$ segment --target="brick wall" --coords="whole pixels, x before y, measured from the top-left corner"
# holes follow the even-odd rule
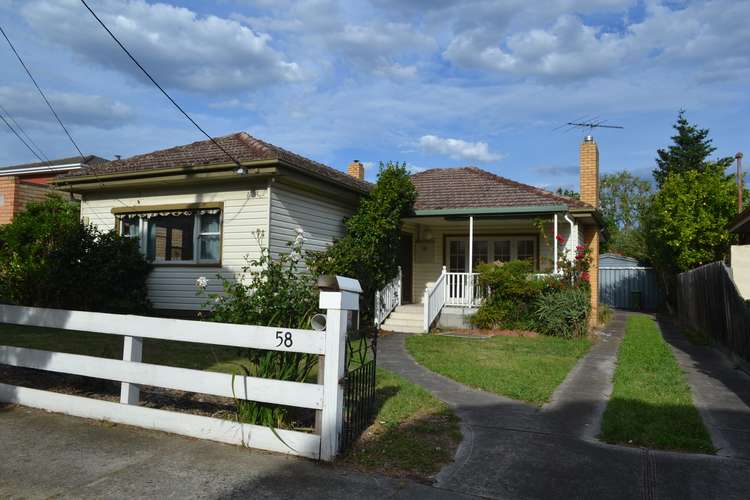
[[[0,224],[6,224],[11,222],[15,213],[15,207],[16,185],[18,181],[18,178],[14,176],[8,176],[6,177],[0,177]]]
[[[48,194],[54,192],[51,188],[22,180],[16,186],[16,194],[14,202],[15,214],[21,213],[30,202],[41,202],[45,200]]]
[[[597,208],[599,204],[599,153],[597,144],[591,136],[587,136],[584,140],[580,147],[579,165],[580,167],[580,200],[590,204]]]
[[[599,154],[598,147],[593,137],[587,135],[580,147],[579,165],[580,171],[580,200],[599,208]],[[592,262],[590,272],[592,319],[593,324],[597,323],[599,296],[599,245],[600,235],[598,226],[585,226],[584,231],[584,243],[591,251]]]

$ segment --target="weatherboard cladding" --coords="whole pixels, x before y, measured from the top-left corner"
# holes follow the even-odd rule
[[[139,155],[128,158],[90,166],[57,178],[63,180],[74,180],[79,177],[98,175],[147,172],[160,169],[228,164],[234,163],[225,153],[209,140],[205,140]],[[306,158],[253,137],[245,132],[241,132],[217,138],[214,140],[235,159],[242,163],[267,160],[276,160],[303,172],[321,177],[339,185],[358,192],[368,192],[372,185],[354,178],[333,168]]]
[[[415,206],[416,212],[430,210],[477,208],[542,207],[549,206],[551,210],[562,205],[572,209],[593,209],[590,205],[569,197],[557,195],[532,186],[510,180],[475,167],[464,167],[460,168],[443,168],[427,170],[413,175],[412,180],[418,194]]]

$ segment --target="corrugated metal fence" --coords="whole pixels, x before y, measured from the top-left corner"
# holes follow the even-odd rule
[[[729,349],[746,360],[750,360],[750,304],[741,297],[731,276],[728,269],[723,262],[715,262],[678,275],[677,306],[679,318],[682,322],[717,340]]]
[[[599,292],[600,302],[616,308],[654,311],[660,309],[664,302],[664,296],[658,282],[655,269],[647,267],[599,267]]]

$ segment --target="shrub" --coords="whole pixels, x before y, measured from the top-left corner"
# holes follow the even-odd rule
[[[314,280],[310,274],[302,272],[299,268],[304,256],[303,248],[304,238],[301,232],[293,243],[289,243],[290,252],[279,254],[274,260],[268,248],[262,246],[262,231],[257,231],[256,237],[261,247],[260,256],[256,259],[248,259],[238,280],[231,280],[219,276],[223,283],[224,294],[211,294],[204,307],[210,311],[209,319],[216,322],[273,326],[285,328],[308,328],[310,319],[318,310],[318,294]],[[302,382],[306,381],[317,362],[317,356],[311,354],[249,349],[242,349],[241,354],[248,362],[236,365],[239,373],[248,376]],[[244,422],[275,427],[281,427],[288,424],[289,412],[287,407],[236,399],[236,410],[238,419]],[[199,278],[198,284],[200,294],[205,286],[205,278]]]
[[[308,266],[315,275],[336,274],[358,279],[363,290],[363,302],[361,306],[361,316],[363,324],[369,323],[372,316],[375,292],[383,287],[397,275],[401,240],[401,219],[412,214],[416,193],[405,164],[389,163],[385,165],[381,163],[377,183],[367,197],[363,197],[356,213],[344,222],[348,233],[324,252],[311,252],[308,258]]]
[[[516,260],[505,263],[482,264],[478,268],[480,285],[488,288],[489,292],[487,297],[478,310],[471,318],[471,323],[481,328],[492,328],[499,327],[511,329],[526,329],[530,326],[529,322],[530,308],[536,298],[540,296],[549,285],[547,281],[534,279],[530,276],[533,269],[531,263],[527,261]]]
[[[102,232],[92,226],[80,222],[78,206],[57,196],[51,196],[43,203],[32,203],[9,224],[0,229],[0,299],[15,304],[42,307],[122,313],[144,312],[148,307],[146,280],[151,268],[140,252],[137,240],[120,237],[114,231]]]
[[[533,329],[539,333],[546,335],[570,338],[586,335],[588,328],[588,320],[591,308],[590,301],[590,291],[584,287],[570,287],[542,295],[535,300],[533,305],[532,322]]]

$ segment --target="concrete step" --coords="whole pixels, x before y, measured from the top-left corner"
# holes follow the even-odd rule
[[[381,330],[390,332],[409,333],[423,333],[424,329],[420,326],[421,327],[388,327],[387,328],[385,324],[381,326]]]
[[[423,311],[418,312],[405,312],[393,311],[388,317],[387,319],[408,319],[406,320],[414,319],[421,320],[423,317]]]
[[[423,312],[424,306],[421,304],[409,304],[396,307],[395,312],[403,312],[412,313]]]
[[[386,325],[398,326],[413,327],[419,327],[423,325],[423,319],[393,319],[389,318],[383,323]]]

